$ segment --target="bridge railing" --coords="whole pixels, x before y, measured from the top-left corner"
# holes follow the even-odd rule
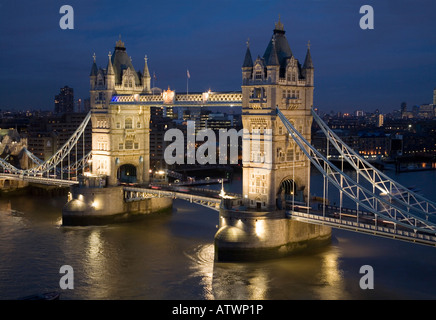
[[[368,223],[349,221],[333,217],[328,217],[317,214],[311,214],[293,211],[287,214],[293,219],[306,222],[332,226],[333,227],[338,227],[363,233],[368,233],[408,241],[434,246],[436,246],[436,236],[419,232],[403,230],[391,227],[373,225]]]
[[[175,199],[180,199],[201,205],[215,210],[219,210],[221,199],[186,193],[170,191],[166,190],[159,190],[146,188],[134,187],[124,187],[124,198],[126,202],[140,201],[148,198],[159,197],[167,197]]]

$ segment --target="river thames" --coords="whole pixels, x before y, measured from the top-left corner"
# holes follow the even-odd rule
[[[179,300],[246,299],[273,300],[296,299],[436,299],[436,248],[341,230],[333,229],[331,244],[320,250],[269,261],[242,263],[230,263],[214,262],[213,237],[217,230],[218,213],[209,209],[175,199],[173,213],[151,216],[137,222],[100,226],[78,227],[62,227],[61,222],[61,210],[66,201],[66,197],[15,196],[0,198],[0,299],[6,300],[49,291],[61,291],[61,299],[70,300],[106,299],[133,300]],[[416,186],[429,199],[436,201],[436,170],[408,173],[388,173],[405,186]],[[362,290],[358,284],[363,275],[358,272],[362,265],[371,265],[374,271],[374,289]],[[62,276],[59,272],[62,265],[70,265],[74,271],[74,289],[60,290],[59,283]],[[237,175],[231,185],[226,185],[226,191],[241,193],[241,180]],[[313,173],[311,191],[316,194],[321,180],[319,175]],[[9,201],[12,210],[8,209]]]

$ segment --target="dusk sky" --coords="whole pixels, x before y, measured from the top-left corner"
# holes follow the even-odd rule
[[[179,92],[186,92],[186,69],[190,71],[189,91],[241,91],[241,70],[248,37],[253,58],[263,55],[279,16],[285,28],[287,38],[294,55],[303,63],[309,39],[315,71],[314,105],[326,113],[331,110],[349,112],[359,109],[370,111],[379,108],[383,113],[398,109],[404,100],[410,109],[414,105],[432,103],[433,90],[436,86],[436,1],[432,0],[281,0],[258,0],[112,1],[75,1],[70,0],[18,1],[2,1],[0,3],[0,90],[1,96],[0,109],[36,109],[53,110],[54,97],[65,84],[75,89],[75,99],[89,97],[89,76],[94,52],[97,57],[97,65],[106,68],[109,51],[113,52],[120,34],[137,71],[143,69],[144,55],[148,55],[149,69],[157,75],[156,86],[165,89],[169,86]],[[370,5],[374,8],[375,26],[374,30],[362,30],[359,26],[360,15],[359,10],[362,5]],[[63,30],[59,27],[60,7],[67,4],[74,8],[74,30]]]

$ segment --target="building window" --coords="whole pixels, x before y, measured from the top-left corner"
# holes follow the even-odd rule
[[[116,124],[116,128],[119,129],[120,129],[120,124],[118,121]]]
[[[141,128],[141,123],[139,122],[137,122],[137,128]]]
[[[139,143],[137,142],[134,143],[134,148],[137,149],[139,148]]]
[[[130,76],[125,76],[123,80],[124,82],[124,87],[127,87],[132,88],[133,86],[133,78]]]
[[[284,154],[281,148],[278,148],[277,151],[277,157],[280,162],[283,162],[284,160]]]
[[[131,118],[127,118],[126,120],[125,118],[125,129],[132,129],[133,127],[132,123],[132,119]]]
[[[125,148],[126,150],[133,149],[133,141],[129,140],[128,140],[126,141],[125,142]]]
[[[119,150],[123,150],[124,145],[122,144],[124,143],[119,143]]]
[[[96,98],[96,102],[99,103],[99,102],[101,103],[103,102],[104,104],[105,100],[105,96],[103,92],[99,92],[97,97]]]
[[[293,161],[294,159],[294,152],[293,148],[291,148],[287,150],[286,159],[288,161]]]

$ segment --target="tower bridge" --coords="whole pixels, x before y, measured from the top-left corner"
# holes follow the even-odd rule
[[[120,217],[132,212],[138,214],[156,212],[172,208],[172,199],[182,199],[219,211],[219,228],[215,236],[215,252],[217,260],[231,260],[281,256],[309,246],[330,243],[331,228],[344,228],[348,230],[436,246],[436,204],[399,184],[372,166],[344,143],[313,111],[314,69],[309,45],[303,64],[295,57],[286,38],[283,24],[279,21],[275,25],[272,36],[263,55],[253,60],[248,42],[242,66],[242,91],[226,92],[177,93],[169,88],[160,95],[151,89],[147,55],[142,72],[135,70],[121,39],[116,42],[114,54],[109,53],[106,68],[98,68],[94,57],[90,75],[91,112],[66,144],[51,158],[44,162],[29,154],[35,166],[25,170],[15,167],[0,158],[1,178],[22,180],[55,185],[71,185],[71,198],[63,210],[63,223],[93,223],[101,218]],[[243,164],[243,181],[241,194],[226,194],[224,188],[219,194],[188,192],[172,189],[154,189],[149,187],[149,138],[150,108],[155,106],[172,107],[241,107],[244,133],[242,140]],[[311,127],[314,120],[320,126],[328,143],[337,149],[343,162],[350,164],[356,174],[353,178],[329,161],[329,156],[322,154],[311,145]],[[84,147],[83,132],[90,120],[92,125],[92,152],[82,159],[72,158],[73,150]],[[323,198],[314,200],[310,191],[311,168],[318,170],[323,176]],[[331,206],[327,200],[334,189],[339,197],[339,206]],[[121,180],[135,177],[135,185],[120,185]]]

